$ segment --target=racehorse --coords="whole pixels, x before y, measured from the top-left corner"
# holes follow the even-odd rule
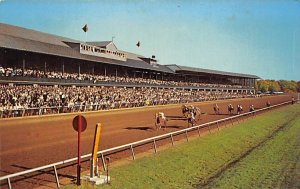
[[[241,105],[237,105],[237,113],[238,115],[242,113],[243,111],[243,107]]]
[[[229,103],[228,108],[228,114],[231,115],[233,113],[234,109],[234,108],[231,103],[230,105]]]
[[[192,105],[188,106],[184,105],[182,107],[182,112],[184,117],[188,118],[191,114],[192,112],[193,114],[193,115],[196,119],[196,121],[199,121],[200,120],[201,110],[199,107],[196,107]]]
[[[163,125],[166,130],[166,123],[168,120],[165,116],[163,112],[158,112],[160,113],[156,113],[155,118],[156,121],[155,122],[156,130],[161,129],[161,128]]]
[[[195,115],[193,112],[189,112],[188,116],[187,114],[188,127],[192,126],[193,128],[194,124],[196,124],[196,120]]]
[[[216,115],[219,114],[220,114],[218,105],[216,103],[213,108]]]

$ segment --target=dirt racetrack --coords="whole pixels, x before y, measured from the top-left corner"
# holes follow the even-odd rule
[[[9,174],[75,157],[77,154],[77,133],[73,130],[72,123],[72,119],[78,114],[62,114],[58,115],[51,115],[36,117],[14,118],[0,120],[0,177]],[[188,127],[186,121],[169,121],[167,129],[156,131],[154,128],[154,116],[156,112],[161,111],[170,116],[181,116],[181,105],[165,105],[167,106],[148,107],[103,111],[84,113],[83,114],[87,119],[88,125],[86,130],[82,135],[82,142],[83,154],[91,153],[92,148],[95,125],[98,122],[102,123],[102,127],[100,145],[100,150],[143,139]],[[227,106],[230,102],[236,108],[237,104],[242,104],[246,113],[249,109],[249,105],[253,104],[256,109],[265,107],[268,99],[272,105],[291,100],[291,96],[285,95],[280,96],[274,96],[258,98],[240,99],[221,101],[215,101],[196,103],[193,104],[200,107],[202,112],[205,112],[199,124],[227,117]],[[23,188],[26,186],[32,188],[35,184],[24,179],[13,183],[13,188]],[[34,181],[42,185],[46,182],[54,182],[53,175],[47,175]],[[74,167],[70,170],[59,171],[60,176],[66,174],[65,176],[76,175]],[[217,103],[219,104],[221,115],[214,115],[212,104]],[[0,187],[7,188],[6,182],[2,182]]]

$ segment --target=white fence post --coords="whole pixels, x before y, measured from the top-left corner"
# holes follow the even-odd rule
[[[172,134],[170,135],[171,139],[172,146],[174,146],[173,134],[172,136]]]
[[[199,126],[197,127],[199,138],[201,136],[200,131],[200,127]]]
[[[11,183],[10,178],[7,178],[8,185],[9,189],[12,189],[12,187]]]
[[[56,166],[54,165],[53,167],[55,175],[56,182],[57,186],[57,188],[60,188],[60,185],[58,176]]]
[[[134,150],[132,145],[130,145],[132,156],[133,160],[135,160],[135,155]]]
[[[103,168],[105,172],[106,170],[106,166],[103,153],[101,153],[101,157],[103,165]]]
[[[155,153],[157,153],[157,148],[155,139],[153,140],[154,148]]]
[[[185,133],[186,137],[186,140],[189,141],[188,138],[187,129]]]

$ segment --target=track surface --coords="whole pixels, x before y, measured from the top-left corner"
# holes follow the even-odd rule
[[[16,118],[0,120],[0,177],[9,174],[71,158],[76,157],[77,153],[77,133],[73,130],[72,121],[76,114],[64,114],[62,115],[54,115],[35,117]],[[177,130],[182,129],[187,127],[187,122],[178,120],[169,121],[167,129],[158,131],[154,130],[155,113],[161,111],[170,116],[181,116],[181,105],[166,105],[168,106],[149,107],[115,110],[86,113],[82,114],[87,118],[88,125],[86,130],[82,135],[82,154],[86,154],[91,153],[95,128],[95,123],[102,122],[102,127],[100,143],[100,150],[147,138],[158,135]],[[273,96],[268,97],[245,99],[241,99],[195,103],[206,115],[202,115],[200,124],[227,117],[227,106],[230,102],[236,108],[236,104],[241,104],[244,108],[244,112],[247,112],[250,104],[254,104],[256,109],[263,108],[269,99],[272,105],[291,100],[291,96]],[[24,188],[25,184],[31,188],[30,184],[24,180],[13,184],[13,188]],[[214,115],[212,105],[217,102],[220,108],[221,115]],[[51,175],[51,179],[46,178],[43,180],[54,181]]]

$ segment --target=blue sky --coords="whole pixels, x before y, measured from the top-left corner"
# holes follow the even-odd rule
[[[155,55],[161,64],[176,64],[188,66],[259,75],[264,79],[275,79],[300,80],[300,0],[266,0],[262,1],[256,0],[217,0],[213,1],[189,0],[116,0],[112,1],[106,0],[76,0],[0,0],[0,22],[19,26],[76,39],[86,41],[101,41],[110,40],[115,35],[114,41],[119,49],[137,53],[146,56]],[[90,27],[86,36],[81,29],[85,23]],[[137,41],[141,41],[141,48],[136,46]]]

